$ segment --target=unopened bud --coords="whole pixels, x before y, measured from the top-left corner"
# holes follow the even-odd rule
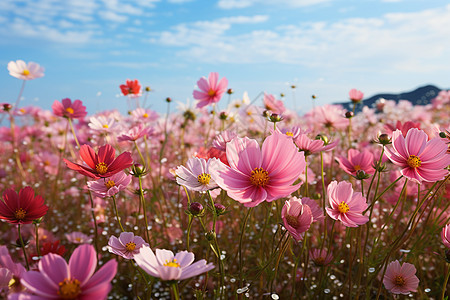
[[[145,167],[145,166],[142,165],[137,163],[138,164],[134,164],[131,168],[131,172],[129,173],[135,177],[141,177],[145,176],[148,172]]]
[[[345,117],[349,119],[353,117],[354,115],[354,113],[350,111],[348,111],[345,113]]]
[[[146,86],[145,89],[146,92],[150,92],[151,90],[152,89],[148,86]]]
[[[227,118],[227,113],[225,112],[221,112],[219,115],[219,119],[222,120],[226,120]]]
[[[226,209],[227,208],[223,205],[219,203],[215,203],[214,205],[216,212],[217,215],[220,215],[224,213]]]
[[[378,137],[378,141],[377,142],[382,145],[386,145],[391,144],[391,138],[386,134],[382,134]]]
[[[204,210],[203,205],[201,203],[197,202],[192,202],[189,207],[189,211],[192,215],[197,216],[203,214]]]
[[[172,102],[172,99],[169,97],[168,97],[164,100],[168,103]]]
[[[213,241],[215,239],[216,235],[214,231],[207,231],[209,232],[205,233],[205,236],[208,241]]]
[[[227,94],[231,95],[232,94],[234,93],[234,90],[230,88],[227,90]]]
[[[363,170],[358,170],[357,169],[355,178],[359,180],[363,180],[369,178],[370,176],[370,174],[368,174]]]

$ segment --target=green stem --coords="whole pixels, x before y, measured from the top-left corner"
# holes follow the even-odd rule
[[[186,246],[188,252],[190,248],[190,246],[189,248],[190,244],[190,233],[193,221],[193,216],[191,215],[189,215],[189,218],[187,232],[187,239],[186,243],[187,244]]]
[[[111,197],[113,204],[113,206],[116,218],[120,227],[122,231],[122,232],[126,232],[125,231],[121,223],[121,222],[117,208],[115,197],[113,194]]]
[[[179,300],[180,299],[179,294],[177,283],[173,283],[172,286],[173,291],[175,299],[175,300]]]
[[[447,270],[446,275],[445,277],[443,286],[441,295],[440,299],[443,300],[445,299],[445,293],[447,285],[450,275],[450,265],[448,262],[446,266]]]
[[[136,141],[134,141],[135,148],[136,148],[139,155],[141,159],[144,166],[146,165],[146,162],[138,146]]]
[[[21,233],[21,224],[18,224],[18,233],[21,246],[23,252],[24,258],[26,265],[27,270],[29,271],[30,270],[28,261],[25,246]]]
[[[38,225],[36,222],[35,225],[35,235],[36,251],[39,258],[41,255],[39,243]]]
[[[243,284],[243,268],[242,249],[243,239],[247,222],[251,213],[253,209],[253,207],[249,208],[245,217],[244,220],[241,230],[241,234],[240,235],[238,251],[239,263],[239,283],[241,287]]]
[[[142,177],[140,176],[138,177],[139,181],[139,195],[141,204],[143,208],[144,219],[145,225],[145,231],[148,243],[150,242],[150,238],[148,229],[148,225],[146,208],[144,196],[142,185]]]
[[[71,131],[74,137],[74,139],[78,147],[78,149],[80,149],[80,145],[76,136],[72,121],[72,119],[70,118],[68,118],[69,126],[70,124]]]
[[[98,228],[96,220],[96,218],[94,210],[94,204],[92,195],[90,190],[88,190],[89,198],[90,198],[91,210],[93,220],[94,224],[94,242],[95,248],[97,255],[97,265],[99,262],[99,257],[98,240]]]

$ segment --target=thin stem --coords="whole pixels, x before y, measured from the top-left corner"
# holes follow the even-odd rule
[[[35,235],[36,251],[39,258],[41,255],[39,243],[38,225],[36,222],[35,225]]]
[[[146,164],[146,162],[138,146],[136,141],[134,141],[135,148],[136,148],[141,160],[142,160],[143,165],[145,166]]]
[[[175,284],[172,284],[173,293],[174,293],[175,300],[179,300],[180,299],[179,294],[177,283],[173,283]]]
[[[74,139],[78,147],[78,149],[80,149],[80,145],[76,136],[72,121],[72,119],[70,118],[68,118],[69,126],[70,124],[71,131],[74,137]]]
[[[91,209],[92,216],[94,224],[94,242],[95,248],[97,255],[97,265],[99,261],[99,257],[98,240],[98,228],[97,224],[96,219],[94,208],[94,203],[92,195],[90,190],[88,188],[88,194],[90,199]]]
[[[26,265],[27,270],[29,271],[30,269],[27,257],[25,246],[21,233],[21,224],[18,224],[18,233],[21,246],[21,247],[23,251],[24,258]]]
[[[16,100],[15,107],[14,105],[14,110],[17,111],[22,95],[25,87],[26,80],[23,80],[23,82],[21,88],[19,92],[19,94]]]
[[[240,286],[244,285],[243,284],[243,266],[242,253],[242,249],[243,239],[247,222],[251,213],[253,209],[253,207],[252,207],[250,208],[249,208],[245,217],[244,220],[241,230],[241,234],[240,235],[238,251],[239,263],[239,278]]]
[[[144,217],[145,227],[145,231],[147,239],[147,242],[150,242],[150,238],[148,229],[148,225],[146,207],[145,202],[142,185],[142,177],[140,176],[138,177],[139,181],[139,194],[140,200],[142,204]]]
[[[448,262],[446,265],[447,270],[445,278],[440,299],[443,300],[445,299],[445,293],[447,285],[450,275],[450,265]]]
[[[122,232],[126,232],[125,231],[121,223],[121,222],[117,208],[115,197],[113,194],[111,197],[113,204],[113,206],[116,218],[120,227],[122,231]]]

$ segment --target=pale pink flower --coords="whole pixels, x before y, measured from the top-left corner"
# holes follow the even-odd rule
[[[363,99],[364,95],[362,92],[356,89],[351,89],[349,92],[349,97],[352,102],[357,103],[361,101]]]
[[[311,210],[309,206],[302,204],[301,200],[295,197],[294,197],[286,201],[282,209],[281,215],[285,227],[291,235],[297,242],[303,239],[304,232],[308,230],[313,221],[313,218]]]
[[[368,207],[365,199],[360,192],[354,192],[351,183],[343,181],[342,182],[332,181],[328,186],[327,190],[328,194],[330,207],[326,208],[327,213],[332,219],[341,221],[346,227],[358,227],[358,225],[362,225],[368,222],[369,218],[361,213]]]
[[[256,140],[236,137],[228,143],[226,148],[227,159],[230,166],[223,165],[217,172],[211,174],[213,178],[221,188],[225,189],[230,197],[248,207],[253,207],[264,201],[270,202],[274,200],[288,196],[299,188],[301,184],[293,185],[305,169],[306,162],[303,153],[299,152],[288,136],[275,132],[267,137],[260,148]]]
[[[264,93],[263,104],[264,102],[264,107],[268,110],[269,110],[273,113],[277,114],[281,114],[285,112],[287,110],[286,109],[282,100],[276,100],[274,96],[270,94]]]
[[[110,132],[114,131],[117,127],[118,125],[113,117],[99,116],[93,116],[89,118],[90,122],[88,125],[93,130],[106,133],[106,132]]]
[[[210,104],[217,103],[221,98],[223,94],[227,89],[228,81],[224,76],[218,83],[219,75],[217,72],[211,72],[207,80],[204,76],[197,81],[197,85],[200,91],[196,90],[193,91],[193,95],[194,99],[198,100],[197,108],[201,108]]]
[[[106,178],[101,178],[95,181],[88,181],[87,183],[88,189],[92,191],[94,195],[95,195],[101,198],[110,197],[125,189],[130,184],[132,179],[132,175],[128,175],[124,172],[120,172]]]
[[[304,130],[301,128],[297,126],[295,126],[288,128],[284,128],[280,130],[279,130],[277,126],[277,132],[278,130],[282,133],[286,135],[292,137],[290,138],[296,139],[299,135],[304,134],[306,134],[310,132],[309,130]]]
[[[8,64],[7,68],[9,72],[10,75],[19,79],[26,80],[30,80],[42,77],[44,76],[44,68],[39,65],[39,64],[33,62],[29,62],[27,65],[23,60],[19,60],[15,61],[10,61]]]
[[[294,140],[295,145],[298,147],[299,151],[303,151],[305,156],[308,156],[314,153],[316,153],[330,150],[336,147],[339,142],[339,140],[338,139],[325,145],[324,146],[324,141],[321,139],[315,139],[313,140],[309,138],[306,134],[299,134]]]
[[[373,166],[374,160],[373,154],[367,150],[361,152],[357,150],[353,149],[348,149],[348,159],[343,156],[337,156],[336,158],[339,163],[341,168],[348,174],[355,175],[358,170],[362,170],[368,174],[373,174],[375,170],[374,170]]]
[[[191,190],[204,192],[212,189],[218,186],[216,182],[211,178],[211,173],[216,171],[219,166],[216,162],[219,161],[217,158],[211,158],[206,161],[204,158],[192,157],[186,162],[186,167],[182,166],[178,166],[175,171],[177,183]]]
[[[159,116],[158,113],[152,110],[148,109],[141,108],[137,108],[131,112],[131,114],[137,121],[146,122],[157,120]]]
[[[443,242],[446,247],[450,249],[450,224],[448,224],[442,229],[441,233],[441,237]]]
[[[416,292],[419,284],[419,280],[415,273],[416,273],[416,269],[414,265],[409,263],[404,263],[401,266],[398,260],[392,262],[387,266],[385,274],[383,279],[383,283],[387,290],[394,294],[402,294],[407,295],[412,292]]]
[[[136,236],[131,232],[122,232],[119,237],[111,236],[108,242],[108,251],[117,255],[121,256],[126,259],[132,259],[135,255],[139,253],[140,249],[144,246],[149,246],[149,244],[144,241],[142,237]]]
[[[156,249],[156,255],[148,246],[143,246],[140,251],[140,253],[135,255],[134,258],[138,266],[140,267],[150,275],[156,278],[159,278],[164,281],[171,280],[179,281],[196,276],[214,269],[214,265],[211,263],[207,264],[207,262],[203,259],[193,263],[194,259],[194,254],[187,251],[182,251],[174,255],[172,251],[161,249]]]
[[[87,244],[91,242],[92,242],[92,236],[89,236],[81,232],[73,232],[65,234],[65,236],[69,242],[76,244]]]
[[[21,287],[20,281],[23,275],[26,271],[25,267],[19,263],[14,263],[12,259],[6,246],[0,246],[0,268],[5,269],[7,269],[14,280],[13,286],[10,287],[14,290],[18,290],[22,288]],[[6,273],[5,276],[7,275]]]
[[[349,121],[345,116],[345,112],[342,106],[338,105],[333,105],[328,104],[321,106],[317,107],[313,110],[307,113],[306,117],[308,117],[311,121],[322,125],[327,128],[341,129],[345,129],[348,127]]]
[[[151,136],[154,132],[154,128],[152,127],[148,127],[142,123],[137,124],[139,125],[133,126],[130,130],[123,132],[122,133],[122,134],[117,137],[118,142],[127,141],[135,141],[145,136]]]
[[[310,207],[313,218],[313,223],[319,221],[323,220],[325,218],[324,213],[322,209],[316,201],[307,197],[304,197],[300,199],[300,200],[303,205],[307,205]]]
[[[218,135],[216,137],[213,141],[212,146],[213,144],[213,147],[222,151],[226,151],[226,144],[238,135],[235,133],[237,132],[225,130]]]
[[[422,130],[415,128],[411,128],[404,137],[400,130],[396,130],[392,135],[392,145],[393,149],[386,148],[386,156],[395,164],[402,168],[401,173],[405,177],[418,183],[424,182],[434,182],[442,179],[448,174],[448,170],[444,169],[450,164],[450,156],[447,152],[448,146],[438,137],[428,140],[428,135]]]
[[[93,246],[85,244],[76,248],[71,257],[68,264],[61,256],[51,253],[43,256],[38,265],[39,271],[29,271],[24,274],[21,283],[28,289],[27,292],[32,293],[38,297],[24,298],[25,299],[105,299],[111,289],[111,282],[117,271],[117,262],[114,260],[110,260],[94,274],[97,263],[96,253]],[[20,293],[11,299],[22,299],[21,297],[28,296],[29,294]]]

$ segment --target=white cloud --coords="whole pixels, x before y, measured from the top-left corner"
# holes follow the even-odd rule
[[[293,7],[303,7],[312,6],[320,4],[327,3],[334,0],[280,0],[276,1],[270,0],[220,0],[217,2],[217,6],[222,9],[237,9],[249,7],[256,5],[285,5]]]
[[[219,19],[218,22],[220,22],[232,24],[250,24],[261,23],[265,22],[269,19],[269,15],[256,15],[251,17],[247,16],[239,16],[223,18]]]
[[[191,2],[196,0],[168,0],[169,3],[180,4]]]
[[[128,17],[123,15],[120,15],[112,11],[100,11],[99,14],[100,17],[105,20],[109,21],[122,23],[126,21],[127,21]]]

